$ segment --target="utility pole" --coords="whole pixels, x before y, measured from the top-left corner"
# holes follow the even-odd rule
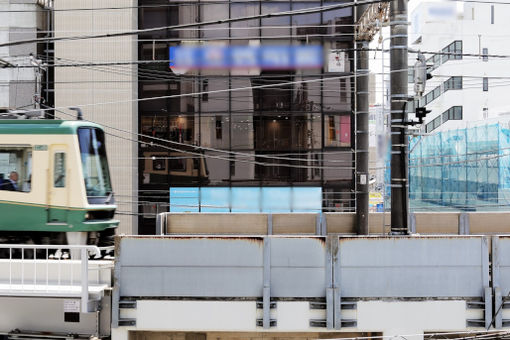
[[[35,66],[34,70],[35,72],[36,84],[35,88],[34,101],[34,109],[40,109],[40,105],[42,98],[42,72],[43,70],[42,65],[42,61],[38,59],[35,58],[31,52],[30,57],[30,62],[32,66]]]
[[[357,10],[356,20],[358,24],[356,30],[356,71],[356,117],[356,175],[356,217],[357,233],[360,235],[369,235],[368,219],[369,197],[369,85],[369,43],[380,29],[383,23],[387,21],[389,7],[387,3],[378,3],[367,6],[360,6]]]
[[[391,85],[390,89],[391,97],[391,233],[397,235],[403,235],[408,234],[408,212],[409,208],[408,191],[408,155],[407,122],[407,111],[408,91],[407,87],[408,67],[408,36],[407,38],[408,29],[407,0],[392,0],[390,4],[390,71],[391,73],[390,77]]]
[[[356,44],[357,67],[356,72],[356,137],[356,178],[357,182],[356,191],[356,211],[357,233],[360,235],[369,235],[368,218],[369,196],[369,173],[368,169],[369,151],[369,68],[368,41],[358,41]]]

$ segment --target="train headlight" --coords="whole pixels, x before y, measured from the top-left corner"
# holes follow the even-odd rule
[[[84,216],[86,221],[87,219],[88,221],[89,217],[90,217],[88,212],[84,214],[86,215]]]

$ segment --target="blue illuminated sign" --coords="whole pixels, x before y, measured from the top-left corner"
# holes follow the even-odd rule
[[[170,212],[256,212],[275,213],[298,212],[321,212],[322,208],[322,188],[318,187],[211,187],[198,188],[195,187],[191,188],[170,188]]]
[[[201,68],[210,69],[243,68],[282,69],[287,69],[320,68],[323,64],[323,51],[321,46],[313,45],[291,46],[268,45],[259,47],[251,46],[234,46],[230,47],[218,46],[174,46],[169,48],[170,67],[174,68],[193,69]]]

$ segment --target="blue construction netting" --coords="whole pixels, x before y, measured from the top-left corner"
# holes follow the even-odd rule
[[[411,138],[409,145],[410,155],[409,159],[410,197],[410,210],[463,210],[467,211],[486,210],[508,210],[510,206],[510,131],[507,124],[493,124],[439,132],[433,135]],[[386,183],[390,183],[389,159],[386,174]],[[387,186],[388,197],[391,187]],[[388,208],[390,200],[385,200]]]

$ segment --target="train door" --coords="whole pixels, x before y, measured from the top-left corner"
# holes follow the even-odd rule
[[[48,210],[48,223],[67,223],[67,217],[69,204],[68,161],[67,145],[52,145],[49,153],[50,161],[49,159],[48,184],[48,199],[50,208]]]

